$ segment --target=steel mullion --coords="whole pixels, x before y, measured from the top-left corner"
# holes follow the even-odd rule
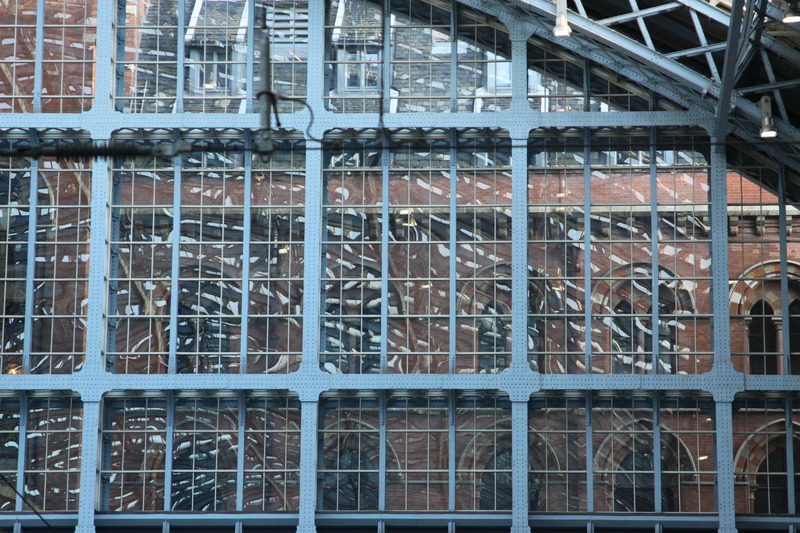
[[[166,417],[165,440],[164,477],[164,511],[172,511],[172,500],[171,496],[173,460],[174,446],[175,403],[175,396],[173,391],[166,392]]]
[[[250,272],[252,217],[252,182],[253,170],[252,166],[253,156],[248,153],[244,153],[244,178],[243,182],[244,192],[243,198],[242,245],[242,264],[240,336],[240,355],[239,359],[240,373],[244,374],[248,372],[249,326]],[[252,147],[252,133],[246,129],[244,141],[247,147]]]
[[[254,98],[255,76],[254,72],[255,58],[255,0],[246,0],[247,21],[247,43],[245,72],[246,80],[245,108],[248,113],[254,112]]]
[[[591,153],[590,148],[591,132],[588,128],[584,128],[583,135],[584,144],[583,153],[584,158],[583,169],[584,190],[583,215],[583,228],[584,234],[583,238],[584,256],[584,325],[583,329],[585,333],[584,355],[585,359],[585,373],[589,375],[593,374],[592,347],[592,309],[591,286],[592,279],[591,274],[591,248],[592,244],[591,233],[591,167],[590,163]]]
[[[651,409],[652,407],[653,433],[653,455],[654,477],[654,509],[655,513],[661,513],[665,511],[662,506],[662,473],[663,467],[662,462],[660,416],[660,392],[654,391],[651,396],[652,400]],[[676,509],[668,509],[666,511],[673,511]]]
[[[107,324],[105,352],[105,370],[113,373],[116,361],[109,358],[108,353],[116,351],[116,332],[119,319],[107,317],[109,315],[118,314],[119,266],[120,216],[120,198],[121,198],[119,174],[115,168],[123,168],[123,158],[114,158],[110,169],[111,197],[109,243],[108,289],[107,293],[108,301],[106,315]]]
[[[24,511],[25,504],[19,494],[25,494],[25,471],[27,455],[27,436],[29,415],[28,400],[28,392],[23,390],[19,392],[19,410],[20,414],[19,429],[17,452],[17,469],[15,507],[15,512],[19,513]]]
[[[454,389],[448,392],[448,511],[453,513],[456,509],[456,420],[456,399]]]
[[[113,24],[116,29],[115,52],[115,67],[114,78],[111,82],[115,84],[111,92],[114,99],[112,105],[115,111],[120,112],[124,112],[125,81],[125,71],[127,63],[125,58],[126,52],[126,2],[129,0],[119,0],[117,4],[116,19]],[[98,25],[98,34],[101,27]],[[96,102],[100,99],[96,96]]]
[[[785,451],[786,457],[787,492],[788,502],[788,515],[796,515],[796,498],[795,478],[796,474],[795,469],[794,444],[794,432],[793,417],[794,397],[793,393],[787,391],[784,396],[785,400],[785,431],[786,447]]]
[[[173,219],[172,242],[171,271],[170,306],[170,316],[169,320],[170,328],[168,364],[167,373],[172,374],[177,374],[178,315],[180,288],[181,209],[182,169],[182,156],[178,154],[172,158],[174,179],[173,190]]]
[[[380,133],[382,185],[381,217],[382,221],[381,226],[381,306],[380,329],[381,333],[380,348],[380,371],[385,374],[388,370],[388,339],[389,277],[389,259],[390,249],[389,245],[390,227],[389,219],[390,215],[390,175],[391,153],[389,149],[389,136],[383,129]]]
[[[391,59],[392,55],[391,30],[391,0],[382,0],[381,4],[382,22],[382,48],[381,67],[383,71],[380,78],[381,96],[381,107],[382,113],[387,113],[391,111],[391,90],[392,68]]]
[[[594,454],[593,447],[593,434],[592,413],[593,399],[591,391],[586,391],[584,396],[585,404],[586,462],[586,512],[590,513],[594,511],[594,488],[593,459]]]
[[[382,512],[386,510],[387,466],[388,461],[387,454],[388,449],[387,442],[387,396],[385,390],[381,390],[378,397],[379,415],[379,473],[378,480],[379,484],[378,507],[378,511]]]
[[[650,128],[650,169],[650,215],[651,221],[650,225],[651,243],[651,314],[650,318],[651,324],[651,373],[657,374],[660,370],[660,311],[659,307],[660,295],[659,239],[658,186],[658,171],[656,163],[656,153],[657,133],[655,128]],[[672,368],[673,372],[677,369]]]
[[[176,66],[176,89],[175,110],[179,113],[184,113],[185,69],[185,46],[186,24],[186,1],[178,1],[177,37]],[[203,59],[205,62],[205,55]]]
[[[457,194],[458,168],[457,159],[458,153],[457,142],[458,138],[456,130],[450,130],[450,137],[451,144],[450,151],[450,190],[449,209],[450,213],[449,220],[449,277],[448,281],[450,294],[449,299],[450,312],[448,317],[449,339],[449,373],[454,374],[457,368],[457,357],[456,353],[457,343],[457,319],[456,315],[457,305],[457,281],[456,277],[458,269],[457,258],[457,237],[458,203]]]
[[[43,67],[45,41],[44,38],[44,19],[47,12],[46,4],[45,0],[37,0],[37,4],[35,36],[34,65],[34,83],[32,104],[33,112],[38,113],[42,112],[43,74],[44,76]]]
[[[458,111],[458,22],[457,13],[458,5],[456,0],[450,0],[450,29],[451,33],[450,38],[451,45],[450,60],[450,77],[451,81],[450,88],[450,111],[454,113]]]
[[[786,174],[784,165],[780,165],[778,171],[779,232],[780,289],[781,299],[781,336],[783,352],[780,356],[783,360],[783,375],[791,375],[791,318],[789,308],[788,263],[787,223],[786,212],[785,184]]]
[[[238,429],[237,462],[236,493],[236,511],[240,512],[243,511],[244,501],[244,477],[245,463],[246,441],[246,430],[245,426],[246,414],[246,395],[245,391],[239,391],[238,396]]]
[[[25,293],[30,296],[35,295],[36,252],[38,207],[39,174],[40,158],[31,160],[29,175],[29,207],[28,234],[26,256],[26,268]],[[22,374],[30,374],[31,368],[32,335],[26,334],[23,339]],[[26,297],[25,302],[24,332],[33,332],[33,316],[35,309],[35,297]],[[37,136],[35,131],[31,134]]]

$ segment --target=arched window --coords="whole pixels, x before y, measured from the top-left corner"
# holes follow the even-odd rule
[[[320,367],[328,373],[354,374],[380,373],[381,333],[381,296],[380,283],[368,275],[363,279],[345,279],[326,288],[327,303],[323,320],[323,340]],[[390,305],[397,302],[396,294],[390,290]]]
[[[241,291],[237,283],[220,277],[219,273],[207,270],[201,273],[204,278],[193,279],[189,277],[181,279],[177,323],[177,369],[179,373],[225,373],[238,368],[238,348],[231,340],[238,335],[238,327],[240,319],[236,316],[241,296]]]
[[[509,317],[510,313],[507,307],[493,299],[484,304],[479,320],[478,333],[479,369],[483,372],[497,372],[506,368],[508,362],[506,357],[509,352],[509,335],[511,326]]]
[[[173,445],[174,455],[171,490],[172,510],[211,511],[235,510],[236,505],[236,480],[238,440],[237,433],[237,402],[226,398],[184,398],[176,400]]]
[[[619,463],[615,481],[614,496],[614,512],[655,512],[655,483],[654,454],[651,438],[647,438],[636,444],[623,458]],[[674,495],[667,475],[662,474],[661,493],[661,512],[669,512],[674,510]],[[662,472],[668,469],[662,458]]]
[[[0,265],[3,269],[5,281],[0,287],[0,301],[2,305],[2,343],[0,349],[0,374],[17,373],[22,372],[22,354],[24,338],[24,320],[26,295],[25,280],[26,276],[29,209],[22,206],[28,203],[30,185],[27,177],[23,180],[5,173],[0,173]]]
[[[759,300],[750,311],[750,322],[748,332],[750,374],[778,374],[778,366],[777,341],[777,330],[773,319],[774,315],[772,307],[763,300]]]
[[[498,448],[484,467],[481,477],[480,510],[510,510],[512,506],[512,450],[510,446],[503,446],[502,448]]]
[[[655,275],[649,265],[633,264],[613,270],[607,279],[597,284],[593,291],[594,309],[593,314],[605,324],[607,337],[611,372],[627,374],[636,373],[650,373],[673,374],[678,372],[680,316],[693,313],[692,299],[688,290],[676,276],[664,269],[660,269],[657,275],[659,282],[655,299],[653,292],[653,284]],[[658,354],[654,364],[653,352]]]
[[[787,464],[786,458],[787,452],[785,447],[779,447],[770,452],[764,459],[758,469],[757,483],[753,496],[753,512],[757,514],[788,514],[788,487]],[[800,510],[800,484],[796,475],[791,475],[795,480],[795,508]],[[796,451],[794,459],[796,470],[799,466],[800,455]]]
[[[676,373],[675,358],[677,331],[675,322],[668,317],[674,313],[673,292],[663,286],[660,290],[657,325],[654,326],[653,305],[647,306],[645,313],[637,313],[636,309],[640,306],[631,302],[629,296],[624,296],[614,306],[611,330],[611,348],[614,355],[612,371],[616,373],[626,373],[649,372],[652,368],[652,354],[654,350],[653,340],[655,335],[658,340],[658,373]]]
[[[730,296],[730,311],[732,319],[738,317],[743,325],[742,334],[737,335],[735,329],[733,339],[741,339],[740,344],[734,343],[733,350],[747,359],[747,365],[740,369],[753,374],[769,375],[784,374],[800,374],[800,353],[800,264],[789,260],[785,269],[779,261],[768,261],[755,265],[741,274],[738,281],[732,285]],[[784,294],[781,279],[784,275],[787,279],[788,291]],[[785,361],[787,351],[789,356],[789,364]]]
[[[354,511],[363,510],[378,510],[379,480],[379,446],[378,439],[362,432],[343,432],[337,442],[337,454],[329,454],[320,478],[321,503],[320,508],[324,510]]]

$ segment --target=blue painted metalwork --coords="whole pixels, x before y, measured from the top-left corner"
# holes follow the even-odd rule
[[[33,112],[42,112],[42,107],[43,74],[44,46],[44,20],[47,12],[47,8],[45,0],[37,0],[35,39],[37,44],[35,48],[34,65]]]
[[[528,285],[527,147],[513,147],[512,236],[512,356],[512,366],[499,375],[325,375],[318,369],[319,321],[324,307],[318,280],[323,267],[322,170],[324,165],[320,144],[307,137],[303,322],[303,361],[300,371],[291,375],[178,375],[176,362],[180,236],[181,156],[175,156],[175,177],[169,375],[112,375],[104,373],[100,363],[108,338],[103,319],[106,303],[107,235],[115,236],[108,224],[108,163],[96,160],[92,175],[92,221],[86,361],[84,370],[75,375],[30,375],[31,337],[25,337],[23,376],[0,376],[0,387],[21,390],[76,390],[83,396],[85,418],[80,513],[48,515],[53,523],[89,532],[97,525],[148,524],[261,526],[298,524],[301,532],[315,531],[315,524],[334,525],[415,524],[453,527],[487,525],[512,528],[515,533],[524,533],[533,527],[600,525],[605,527],[669,525],[677,528],[717,527],[726,532],[735,531],[733,488],[731,399],[745,384],[730,362],[725,181],[727,162],[720,146],[711,153],[714,314],[714,371],[707,376],[619,375],[592,375],[591,269],[584,269],[585,358],[588,375],[536,375],[529,370],[527,353]],[[100,397],[109,390],[239,390],[239,440],[237,509],[243,509],[244,391],[267,388],[299,391],[302,402],[302,433],[300,511],[296,514],[156,513],[145,517],[127,515],[95,516],[93,496],[97,486],[97,439]],[[611,516],[595,514],[592,441],[586,441],[587,516],[528,516],[528,397],[540,390],[703,390],[716,395],[718,516]],[[450,403],[449,512],[411,517],[401,513],[351,513],[316,515],[318,394],[328,390],[381,390],[381,457],[386,457],[386,391],[399,388],[447,391]],[[726,121],[713,122],[714,114],[707,106],[693,107],[688,112],[670,111],[600,113],[588,111],[588,95],[584,112],[539,113],[528,105],[525,52],[529,33],[543,36],[543,22],[524,16],[515,17],[498,2],[467,0],[465,4],[498,14],[512,31],[512,109],[496,113],[388,114],[382,117],[385,128],[418,127],[505,127],[516,145],[526,143],[529,130],[536,127],[583,127],[584,151],[583,249],[585,265],[592,265],[590,127],[697,125],[720,132]],[[456,390],[502,390],[512,396],[513,510],[509,513],[464,515],[455,512],[455,442],[454,399]],[[622,66],[619,72],[691,107],[703,91],[733,98],[729,83],[717,84],[664,59],[663,55],[637,47],[602,24],[590,23],[570,13],[572,26],[601,30],[600,37],[610,40],[614,52],[609,52],[585,36],[558,44],[608,66],[622,58],[637,59]],[[319,137],[330,127],[360,127],[378,124],[379,114],[343,115],[322,110],[324,0],[310,0],[308,100],[317,115],[310,136]],[[98,60],[96,106],[81,115],[8,114],[4,126],[85,128],[94,139],[104,139],[121,124],[121,114],[111,111],[106,92],[112,83],[111,67]],[[258,115],[177,114],[124,116],[124,126],[181,128],[258,127]],[[387,368],[389,217],[389,154],[385,144],[383,150],[381,369]],[[449,367],[455,370],[456,312],[457,171],[453,148],[450,165],[450,268]],[[36,228],[36,184],[40,162],[31,163],[31,178],[27,289],[33,295]],[[172,392],[168,392],[164,510],[171,508],[174,407]],[[748,376],[747,389],[800,391],[797,377],[787,376]],[[246,372],[249,257],[245,251],[243,266],[241,372]],[[100,2],[98,50],[109,50],[113,36],[109,21],[116,12],[111,3]],[[786,204],[780,204],[783,317],[788,317],[786,266]],[[185,4],[180,3],[177,109],[182,106],[185,18]],[[248,2],[247,91],[253,92],[254,2]],[[658,273],[658,209],[655,199],[651,199],[652,273]],[[17,499],[15,513],[2,516],[0,522],[39,526]],[[303,111],[282,118],[283,127],[305,131],[310,115]],[[19,471],[24,471],[27,408],[21,409]],[[244,197],[244,243],[250,243],[251,209],[249,194]],[[660,445],[658,397],[655,393],[653,429],[656,459]],[[381,464],[379,510],[386,510],[386,463]],[[651,131],[650,184],[655,191],[655,132]],[[667,65],[666,72],[646,80],[637,61],[653,69]],[[652,278],[653,324],[658,322],[658,279]],[[591,392],[587,392],[586,429],[592,431]],[[26,301],[26,331],[31,331],[33,299]],[[252,165],[245,163],[245,188],[252,186]],[[794,518],[780,517],[765,521],[779,525],[790,524]],[[387,82],[383,94],[385,111],[389,109],[390,87]],[[660,462],[655,461],[656,493],[661,483]],[[784,355],[788,366],[788,327],[784,327]],[[550,2],[528,2],[549,14]],[[456,83],[452,84],[451,107],[457,105]],[[41,8],[36,22],[38,36],[45,12]],[[390,18],[384,17],[384,35],[390,35]],[[702,14],[709,8],[683,1]],[[454,57],[450,66],[454,81],[458,70]],[[391,66],[390,53],[384,53],[383,66]],[[678,87],[687,80],[692,83],[691,91]],[[35,63],[41,74],[41,46]],[[740,524],[751,525],[754,519],[739,518]],[[643,10],[633,18],[655,15]],[[658,360],[658,349],[654,343],[653,363]],[[588,67],[584,93],[589,95]],[[24,490],[22,475],[16,485]]]
[[[26,254],[26,270],[25,293],[29,295],[34,294],[35,285],[34,283],[36,263],[36,245],[38,210],[39,171],[40,163],[39,159],[31,160],[29,176],[28,238]],[[23,357],[22,364],[23,374],[29,374],[31,370],[31,359],[32,335],[25,335],[23,341]],[[33,331],[33,324],[34,298],[25,298],[25,310],[24,327],[25,331]],[[34,141],[38,142],[38,135],[34,132],[32,136]]]

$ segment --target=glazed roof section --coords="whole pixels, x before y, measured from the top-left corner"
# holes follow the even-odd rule
[[[550,40],[568,52],[589,58],[648,88],[663,97],[715,121],[715,129],[721,138],[745,143],[750,146],[748,157],[765,162],[785,164],[789,181],[786,194],[792,202],[800,201],[800,108],[800,24],[786,25],[781,23],[784,4],[765,0],[591,0],[568,0],[568,19],[574,33],[568,38],[552,37],[556,3],[552,0],[459,0],[467,5],[508,17],[524,25],[537,37]],[[764,94],[772,97],[775,120],[779,135],[775,141],[765,142],[759,137],[760,113],[757,102]],[[733,19],[736,31],[728,32]]]

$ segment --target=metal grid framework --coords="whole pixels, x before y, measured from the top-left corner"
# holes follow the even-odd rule
[[[734,0],[730,14],[698,0],[683,0],[598,20],[578,1],[571,5],[572,39],[551,37],[554,4],[545,0],[375,3],[350,1],[158,2],[160,21],[145,18],[144,2],[17,0],[6,4],[1,26],[44,46],[6,56],[2,80],[3,142],[15,146],[81,138],[132,140],[143,145],[214,141],[217,148],[174,155],[91,160],[6,157],[2,162],[3,337],[0,409],[0,471],[6,482],[0,493],[0,525],[19,531],[42,528],[41,510],[49,524],[88,533],[110,526],[250,528],[268,525],[306,532],[337,526],[499,527],[522,533],[538,527],[612,527],[715,529],[728,532],[765,523],[792,531],[796,526],[795,414],[800,388],[793,366],[797,257],[796,211],[784,199],[797,187],[786,177],[798,160],[796,145],[758,146],[770,162],[724,148],[726,133],[751,143],[757,139],[758,109],[742,95],[769,89],[779,101],[786,80],[736,90],[732,66],[721,71],[711,55],[726,47],[725,65],[745,64],[763,44],[762,64],[797,58],[798,52],[756,27],[754,14],[780,16],[767,2]],[[269,159],[248,154],[257,127],[258,22],[265,12],[271,29],[273,91],[299,100],[278,100],[281,124]],[[699,47],[665,55],[651,39],[646,19],[685,9],[696,22]],[[797,129],[778,118],[778,128],[788,141],[800,140]],[[612,28],[629,21],[639,26],[638,38]],[[678,63],[677,58],[703,56],[705,68]],[[712,43],[709,23],[728,37]],[[416,56],[418,39],[431,53]]]

